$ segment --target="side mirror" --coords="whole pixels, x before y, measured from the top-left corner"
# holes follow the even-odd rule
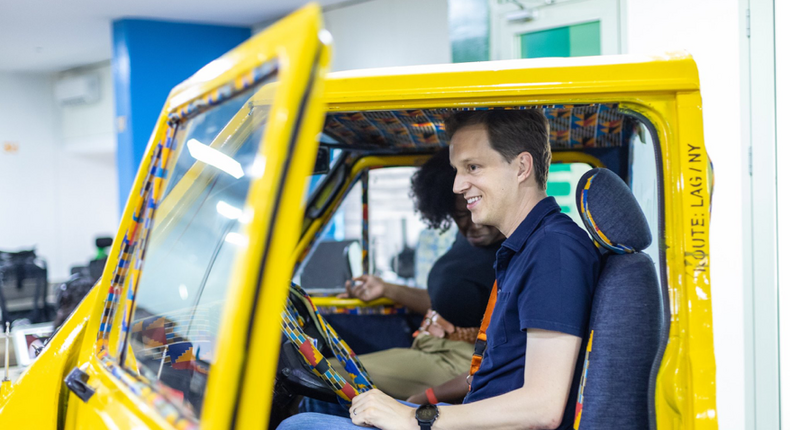
[[[344,252],[345,259],[346,259],[348,275],[350,275],[349,280],[363,275],[362,258],[362,251],[359,242],[354,241],[345,247]]]
[[[330,170],[330,149],[325,147],[319,147],[313,171],[313,174],[327,174]]]
[[[111,246],[113,241],[113,238],[109,237],[97,237],[95,240],[95,244],[97,248],[106,248]]]

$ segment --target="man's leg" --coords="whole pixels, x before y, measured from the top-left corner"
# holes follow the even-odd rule
[[[310,398],[308,397],[304,397],[299,406],[299,413],[312,412],[343,417],[348,417],[349,415],[348,409],[337,402],[328,402]]]
[[[468,371],[474,346],[465,342],[442,339],[431,336],[418,336],[411,348],[396,348],[358,356],[369,375],[372,382],[382,391],[397,399],[405,400],[412,395],[424,391],[428,388],[444,383]],[[338,405],[313,400],[301,403],[300,412],[329,412],[327,408],[334,408]],[[336,358],[328,358],[329,362],[340,375],[350,381],[350,378]]]
[[[320,429],[343,430],[347,429],[352,430],[363,428],[369,429],[371,427],[363,427],[354,425],[350,418],[345,418],[337,416],[318,413],[300,413],[283,421],[277,428],[277,430],[291,430],[314,429]],[[415,408],[419,406],[415,404],[403,401],[399,402],[410,407]],[[440,403],[439,406],[446,406],[446,403]]]
[[[423,391],[430,387],[441,384],[463,373],[468,371],[474,347],[470,344],[463,342],[450,341],[429,336],[422,336],[415,341],[413,348],[397,348],[359,356],[373,383],[382,391],[397,399],[406,400],[409,396]]]
[[[347,429],[354,429],[367,428],[354,425],[350,418],[344,418],[336,416],[317,413],[301,413],[284,420],[277,428],[277,430],[292,430],[315,429],[336,429],[340,430]]]

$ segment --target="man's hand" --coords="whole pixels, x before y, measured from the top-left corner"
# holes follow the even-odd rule
[[[415,409],[409,407],[388,396],[379,390],[375,389],[357,395],[352,401],[352,405],[349,410],[350,418],[354,424],[362,426],[375,427],[384,430],[419,430],[419,426],[415,417]]]
[[[387,285],[383,280],[375,276],[369,275],[363,275],[355,278],[351,281],[347,281],[345,285],[346,290],[345,294],[337,295],[341,298],[358,298],[366,302],[374,300],[385,296]]]

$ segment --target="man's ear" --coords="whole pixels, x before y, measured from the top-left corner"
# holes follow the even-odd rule
[[[529,152],[525,151],[516,156],[514,161],[517,162],[518,171],[518,175],[517,175],[519,183],[527,182],[527,179],[534,175],[533,161],[533,157]]]

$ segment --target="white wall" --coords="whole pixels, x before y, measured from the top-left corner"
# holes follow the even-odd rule
[[[113,128],[114,105],[109,63],[92,68],[101,74],[101,101],[89,106],[58,107],[53,96],[53,84],[59,76],[27,73],[0,73],[0,94],[5,95],[0,102],[0,226],[0,250],[16,250],[35,246],[40,256],[48,261],[50,281],[56,282],[68,278],[70,266],[87,262],[95,254],[94,237],[100,234],[114,235],[118,224],[117,193],[117,176],[114,152],[115,144]],[[17,152],[5,150],[5,142],[18,146]]]
[[[626,6],[626,53],[653,53],[684,48],[694,56],[699,69],[703,102],[704,133],[707,150],[715,165],[716,179],[710,237],[713,312],[717,375],[717,402],[719,429],[744,429],[744,341],[743,282],[744,276],[742,224],[742,208],[749,202],[743,201],[743,188],[747,182],[745,156],[748,143],[742,136],[743,129],[740,121],[741,92],[739,7],[737,0],[667,0],[660,2],[640,0],[628,0]]]
[[[779,310],[780,320],[780,340],[781,394],[782,430],[790,430],[790,316],[790,267],[790,227],[786,223],[790,216],[790,172],[782,168],[790,165],[790,132],[787,127],[779,125],[777,129],[777,180],[778,210],[777,219],[785,222],[778,222],[778,271],[780,306]],[[790,76],[790,3],[778,0],[775,4],[775,24],[776,98],[777,118],[787,118],[790,113],[790,81],[785,77]]]
[[[324,14],[325,24],[334,39],[332,70],[336,71],[365,68],[445,63],[451,62],[451,55],[447,14],[447,0],[374,0],[368,2],[353,4],[347,6],[327,9]]]
[[[40,255],[47,258],[51,269],[61,266],[58,257],[61,252],[57,227],[59,212],[57,204],[58,135],[58,119],[52,95],[52,77],[45,75],[0,73],[0,117],[0,171],[0,250],[14,250],[36,247]],[[8,150],[13,145],[17,150]]]
[[[110,61],[58,74],[57,79],[84,73],[98,73],[100,81],[100,99],[91,105],[57,106],[59,122],[60,152],[58,169],[57,204],[63,216],[58,222],[58,239],[62,245],[60,258],[61,264],[66,264],[58,272],[51,271],[51,281],[61,276],[68,276],[68,267],[76,263],[83,264],[95,254],[95,237],[99,235],[114,237],[116,232],[119,219],[116,152],[116,136],[114,128],[115,108],[111,66]]]

